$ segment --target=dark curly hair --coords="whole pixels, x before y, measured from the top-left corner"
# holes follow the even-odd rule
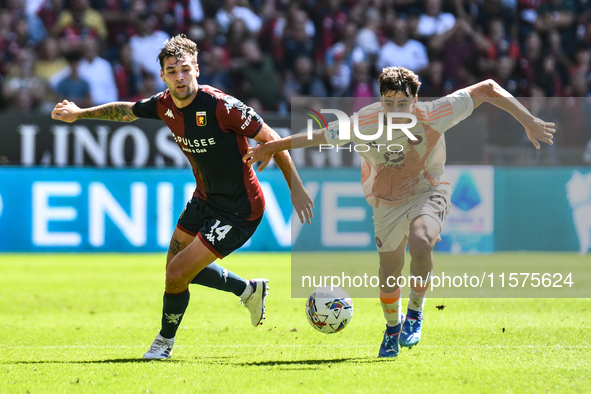
[[[194,58],[195,64],[197,63],[197,57],[198,51],[196,43],[189,39],[184,34],[180,34],[173,37],[169,40],[166,40],[163,47],[158,55],[158,60],[162,69],[164,69],[164,63],[167,58],[172,57],[179,59],[187,57]]]
[[[388,67],[383,69],[378,79],[379,85],[380,95],[384,95],[389,92],[401,92],[408,97],[416,97],[421,83],[418,76],[413,72],[406,68],[402,67]]]

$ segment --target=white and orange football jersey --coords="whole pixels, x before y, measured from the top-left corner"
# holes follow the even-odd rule
[[[343,140],[339,138],[338,121],[330,122],[324,132],[328,145],[339,146],[352,141],[357,145],[357,150],[361,158],[361,180],[366,199],[371,206],[383,208],[404,205],[416,195],[429,190],[440,190],[444,192],[449,191],[449,184],[443,176],[446,157],[446,147],[443,133],[471,114],[474,108],[473,100],[466,90],[459,90],[447,96],[430,102],[417,102],[412,111],[417,119],[417,124],[408,130],[419,140],[413,141],[400,130],[393,130],[391,140],[387,139],[386,127],[384,124],[381,136],[375,140],[369,141],[362,140],[353,132],[353,116],[350,117],[351,131],[351,140]],[[381,102],[377,102],[361,109],[358,113],[358,131],[365,136],[378,134],[379,126],[378,120],[383,118]]]

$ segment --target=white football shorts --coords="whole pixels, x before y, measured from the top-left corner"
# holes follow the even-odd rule
[[[406,204],[398,207],[390,208],[373,208],[375,233],[378,252],[387,252],[396,250],[404,238],[409,236],[410,229],[410,225],[415,218],[422,215],[427,215],[433,218],[438,222],[441,229],[450,207],[450,194],[443,190],[429,190],[429,191],[419,194],[412,200]],[[437,242],[441,240],[438,234]]]

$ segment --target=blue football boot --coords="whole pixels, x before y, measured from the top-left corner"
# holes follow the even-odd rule
[[[404,322],[400,335],[399,342],[400,346],[405,347],[411,348],[419,342],[421,338],[421,332],[422,326],[423,316],[422,312],[418,312],[410,309],[408,309],[408,313]]]
[[[402,322],[397,325],[393,327],[386,325],[386,330],[384,331],[384,335],[382,343],[380,348],[378,358],[392,358],[396,357],[399,353],[399,338],[402,326]],[[404,321],[404,314],[402,317],[402,321]]]

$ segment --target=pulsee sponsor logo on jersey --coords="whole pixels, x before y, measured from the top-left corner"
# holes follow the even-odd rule
[[[403,151],[403,146],[399,144],[379,144],[375,142],[382,137],[384,130],[384,112],[380,111],[377,115],[377,131],[373,134],[362,134],[359,129],[360,124],[358,111],[353,114],[353,127],[351,128],[350,119],[345,112],[334,109],[321,109],[320,113],[310,108],[304,107],[304,109],[311,111],[306,113],[314,119],[321,129],[327,129],[330,133],[332,139],[351,141],[351,129],[357,138],[364,141],[374,141],[368,144],[357,144],[352,148],[358,152],[368,152],[371,148],[395,153]],[[390,112],[386,114],[386,138],[388,142],[394,140],[393,133],[394,130],[402,131],[408,138],[408,142],[412,145],[417,145],[422,141],[422,137],[417,138],[409,130],[417,124],[417,119],[415,115],[411,113],[397,112]],[[331,113],[337,116],[338,123],[338,127],[329,127],[321,113]],[[313,124],[312,119],[307,119],[307,140],[313,140]],[[320,144],[319,151],[335,148],[329,144]],[[401,118],[407,119],[411,121],[407,123],[394,123],[393,120]],[[338,145],[335,149],[339,150]]]
[[[177,135],[173,135],[175,140],[183,151],[190,153],[203,153],[207,152],[206,146],[207,147],[217,144],[213,137],[209,138],[193,139],[183,138]]]

